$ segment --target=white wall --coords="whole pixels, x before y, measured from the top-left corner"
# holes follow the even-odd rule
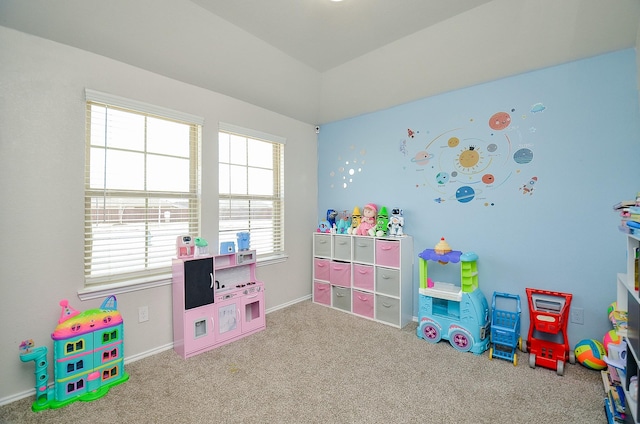
[[[258,267],[258,277],[266,282],[266,309],[273,309],[311,295],[311,244],[307,233],[316,226],[317,180],[316,134],[312,126],[229,97],[170,79],[103,57],[0,26],[0,168],[2,210],[0,252],[0,327],[3,340],[0,350],[0,404],[18,397],[34,388],[33,364],[19,362],[18,344],[31,337],[38,346],[52,346],[50,336],[60,315],[59,300],[68,298],[72,307],[81,310],[98,307],[102,299],[81,302],[76,294],[83,286],[83,192],[85,137],[84,88],[89,88],[204,117],[202,157],[202,237],[217,241],[217,125],[222,121],[285,137],[286,249],[290,256],[285,263]],[[172,342],[170,285],[118,295],[118,305],[125,321],[125,355],[129,357],[167,346]],[[141,324],[137,323],[137,309],[143,305],[149,305],[150,321]]]

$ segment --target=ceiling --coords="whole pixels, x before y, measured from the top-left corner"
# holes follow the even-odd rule
[[[399,39],[465,12],[492,0],[458,0],[452,1],[434,0],[344,0],[339,2],[323,0],[191,0],[205,9],[274,46],[290,56],[321,72],[328,70]]]
[[[344,0],[340,2],[323,0],[0,0],[0,25],[100,55],[180,81],[241,100],[306,123],[319,124],[335,121],[469,86],[608,52],[636,46],[640,16],[640,0]]]

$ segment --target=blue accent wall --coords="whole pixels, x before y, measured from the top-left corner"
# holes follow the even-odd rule
[[[616,273],[625,271],[626,240],[617,227],[621,220],[611,207],[620,200],[633,198],[640,189],[640,127],[635,49],[628,49],[442,94],[366,115],[322,125],[318,141],[318,220],[325,218],[327,208],[351,211],[368,203],[404,210],[405,233],[414,237],[414,313],[417,317],[418,253],[445,237],[453,249],[478,253],[479,286],[489,301],[494,290],[520,295],[522,303],[522,335],[525,339],[530,326],[525,287],[573,293],[573,306],[585,309],[585,325],[569,324],[568,335],[572,345],[584,338],[600,339],[611,327],[607,317],[607,307],[616,298]]]

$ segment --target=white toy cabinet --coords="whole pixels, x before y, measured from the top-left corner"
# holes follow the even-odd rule
[[[375,237],[322,233],[313,233],[313,302],[399,328],[403,327],[411,321],[413,316],[413,240],[411,236],[391,237]]]

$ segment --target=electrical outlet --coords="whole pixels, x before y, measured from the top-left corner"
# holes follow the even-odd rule
[[[580,324],[583,325],[584,323],[584,309],[582,308],[571,308],[571,313],[570,311],[571,318],[571,322],[576,324]]]
[[[138,311],[139,313],[139,323],[145,322],[149,320],[149,313],[148,306],[141,306]]]

